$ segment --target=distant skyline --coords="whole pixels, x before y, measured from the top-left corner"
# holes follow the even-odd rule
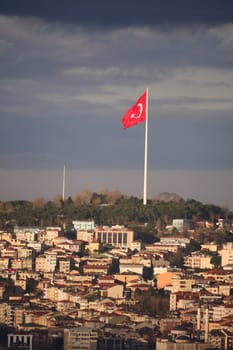
[[[156,1],[148,0],[143,3],[137,0],[101,1],[42,1],[34,3],[28,0],[14,1],[1,0],[0,8],[0,200],[50,198],[62,193],[62,168],[66,164],[66,195],[74,195],[86,188],[92,191],[109,190],[118,190],[127,195],[143,197],[144,123],[123,131],[120,118],[145,90],[149,87],[149,120],[148,199],[162,192],[175,192],[185,198],[194,198],[203,202],[226,206],[233,210],[233,5],[230,1]]]

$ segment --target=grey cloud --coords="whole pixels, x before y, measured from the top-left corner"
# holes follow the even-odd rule
[[[186,105],[186,106],[194,104],[198,104],[202,105],[203,103],[212,104],[212,109],[215,104],[224,103],[231,103],[232,105],[232,99],[228,98],[203,98],[199,97],[181,96],[183,97],[169,98],[161,98],[156,100],[156,105],[160,107],[167,106],[182,106]]]
[[[125,73],[127,69],[131,74],[130,78],[134,80],[140,78],[140,70],[145,80],[159,79],[167,74],[174,67],[184,67],[188,65],[202,66],[233,67],[228,58],[231,53],[229,48],[222,48],[220,40],[211,32],[201,31],[192,35],[180,31],[173,33],[160,33],[149,31],[132,29],[128,31],[98,33],[86,32],[75,27],[71,36],[66,29],[62,30],[55,25],[49,25],[44,28],[42,23],[34,22],[30,19],[29,23],[11,19],[3,23],[5,27],[9,29],[4,35],[15,43],[1,59],[0,73],[2,77],[30,77],[34,76],[38,79],[49,76],[53,78],[67,69],[78,67],[85,67],[90,70],[94,67],[101,69],[117,66],[118,70],[109,72],[108,79],[117,78],[121,84],[130,81]],[[94,83],[94,76],[81,77],[87,79],[92,79]],[[30,22],[33,27],[30,31]],[[42,34],[39,29],[43,27]]]
[[[73,168],[99,168],[118,169],[122,167],[134,169],[142,168],[143,158],[144,129],[137,126],[134,130],[123,131],[120,123],[121,115],[134,101],[134,94],[130,100],[125,92],[138,88],[145,84],[158,85],[150,103],[150,149],[156,151],[150,153],[150,165],[152,169],[166,168],[210,169],[231,168],[233,163],[232,155],[233,143],[230,132],[233,128],[232,109],[215,111],[216,104],[228,103],[229,99],[223,97],[225,90],[209,109],[192,111],[188,105],[193,104],[202,106],[203,102],[211,104],[215,97],[204,93],[202,98],[203,90],[194,97],[186,96],[186,90],[181,95],[176,90],[183,78],[175,72],[190,67],[206,67],[213,72],[219,67],[229,71],[232,49],[221,45],[221,39],[213,32],[202,28],[193,32],[181,29],[166,32],[144,28],[133,28],[103,31],[81,30],[79,26],[54,23],[45,24],[37,19],[5,18],[4,26],[6,42],[12,42],[11,46],[4,45],[4,52],[1,57],[0,72],[1,79],[0,90],[1,125],[0,130],[0,150],[4,155],[1,159],[1,167],[9,168],[58,169],[65,163]],[[168,95],[167,86],[156,100],[162,83],[170,80],[174,83],[175,89]],[[209,84],[209,77],[195,80],[195,68],[192,81],[190,78],[190,86]],[[220,83],[219,76],[210,81],[216,86]],[[177,107],[165,110],[163,106]],[[225,87],[230,87],[225,81]]]
[[[147,0],[143,2],[138,0],[129,0],[125,1],[121,0],[116,1],[106,0],[95,1],[89,0],[71,0],[67,1],[63,0],[42,0],[34,2],[30,0],[10,0],[2,0],[0,4],[0,13],[8,15],[37,17],[45,20],[49,20],[71,22],[89,26],[105,28],[112,27],[138,25],[165,26],[163,27],[193,25],[197,24],[212,25],[231,22],[233,19],[232,2],[227,0],[217,1],[219,0],[206,0],[208,1],[194,0],[189,1],[183,0],[170,1],[168,0]]]
[[[6,40],[13,43],[10,47],[6,46],[4,55],[0,56],[0,75],[2,79],[34,79],[48,89],[54,83],[53,88],[59,89],[62,85],[66,90],[68,85],[76,88],[77,93],[90,86],[94,88],[114,81],[114,85],[134,85],[143,79],[147,84],[160,81],[172,74],[174,69],[190,66],[203,67],[222,67],[226,69],[232,69],[232,60],[228,59],[233,55],[233,49],[229,47],[223,47],[216,31],[205,31],[201,29],[193,33],[182,30],[163,33],[145,28],[133,28],[126,30],[107,31],[103,33],[86,31],[74,26],[65,26],[59,27],[56,23],[45,26],[41,21],[31,19],[27,21],[6,18],[0,25],[4,29]],[[99,75],[94,74],[95,70],[99,71]],[[69,71],[73,73],[67,75]]]

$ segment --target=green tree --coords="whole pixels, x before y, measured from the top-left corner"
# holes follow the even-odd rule
[[[217,255],[214,255],[211,259],[211,264],[213,264],[215,268],[217,268],[221,267],[221,256]]]

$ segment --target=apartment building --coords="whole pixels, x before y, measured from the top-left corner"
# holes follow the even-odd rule
[[[69,350],[97,350],[98,335],[96,331],[90,328],[82,327],[73,327],[75,328],[64,329],[64,349]]]
[[[69,258],[64,259],[66,258],[59,260],[59,272],[68,274],[70,273],[70,269],[71,263]]]
[[[16,259],[17,257],[17,250],[11,247],[7,247],[1,250],[1,257],[9,258],[13,259]]]
[[[27,258],[23,258],[11,260],[11,267],[14,269],[20,270],[21,269],[32,270],[33,262],[31,257]]]
[[[230,314],[232,317],[233,313],[233,304],[229,304],[225,305],[220,305],[212,306],[212,315],[213,321],[218,321],[225,317],[229,316]]]
[[[16,239],[17,241],[21,241],[32,242],[36,240],[36,231],[32,229],[18,229],[20,230],[15,230]]]
[[[35,260],[35,270],[38,272],[54,272],[57,262],[57,254],[53,252],[54,253],[47,253],[46,251],[46,254],[38,256]]]
[[[184,276],[176,274],[176,275],[173,276],[171,281],[172,285],[172,292],[178,292],[176,291],[183,292],[190,292],[192,291],[192,287],[195,283],[195,280],[191,278],[187,278],[187,276]]]
[[[143,274],[143,270],[144,266],[143,264],[124,263],[120,262],[120,267],[119,265],[120,271],[121,274],[128,273],[133,273],[141,275]]]
[[[18,252],[18,258],[26,258],[31,257],[35,254],[33,254],[34,252],[32,248],[24,247],[19,247],[17,248]]]
[[[198,302],[200,295],[199,293],[195,293],[190,291],[188,292],[182,292],[178,291],[180,292],[172,292],[170,295],[170,311],[174,311],[178,309],[185,309],[188,307],[192,307]]]
[[[193,269],[211,269],[215,266],[211,263],[212,256],[203,254],[201,254],[198,252],[194,252],[190,255],[185,257],[184,260],[184,265]]]
[[[208,250],[212,252],[217,252],[218,248],[218,245],[212,242],[210,243],[201,244],[201,250]]]
[[[89,243],[93,242],[94,238],[94,231],[92,230],[77,230],[77,240],[80,240],[85,241]]]
[[[168,252],[177,253],[179,248],[181,247],[180,244],[176,243],[165,243],[157,242],[153,244],[149,244],[145,246],[147,252],[148,251],[154,253],[159,253],[161,252],[166,253]]]
[[[228,242],[225,244],[223,244],[223,248],[219,251],[220,256],[221,254],[222,261],[222,265],[223,267],[229,265],[233,265],[233,242]]]
[[[0,322],[1,324],[5,324],[9,327],[13,327],[14,325],[14,315],[15,309],[14,305],[6,302],[2,302],[1,304],[0,302]]]
[[[9,268],[9,264],[10,260],[8,257],[0,257],[0,271],[4,270]]]

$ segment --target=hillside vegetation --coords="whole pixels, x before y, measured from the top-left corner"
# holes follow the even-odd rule
[[[72,220],[86,220],[90,219],[94,220],[96,224],[113,225],[117,224],[121,225],[142,227],[143,231],[145,226],[149,229],[163,230],[167,225],[172,223],[172,219],[177,218],[182,218],[197,221],[205,221],[216,222],[218,218],[233,219],[233,213],[226,209],[210,204],[204,204],[193,199],[184,200],[179,195],[164,193],[148,201],[148,205],[144,206],[141,199],[132,196],[128,197],[118,192],[113,192],[107,191],[98,193],[85,190],[73,197],[70,197],[63,201],[60,197],[48,201],[42,198],[38,198],[33,201],[25,201],[19,200],[4,202],[0,202],[0,229],[9,229],[13,226],[36,226],[40,227],[66,224],[67,229],[72,227]]]

